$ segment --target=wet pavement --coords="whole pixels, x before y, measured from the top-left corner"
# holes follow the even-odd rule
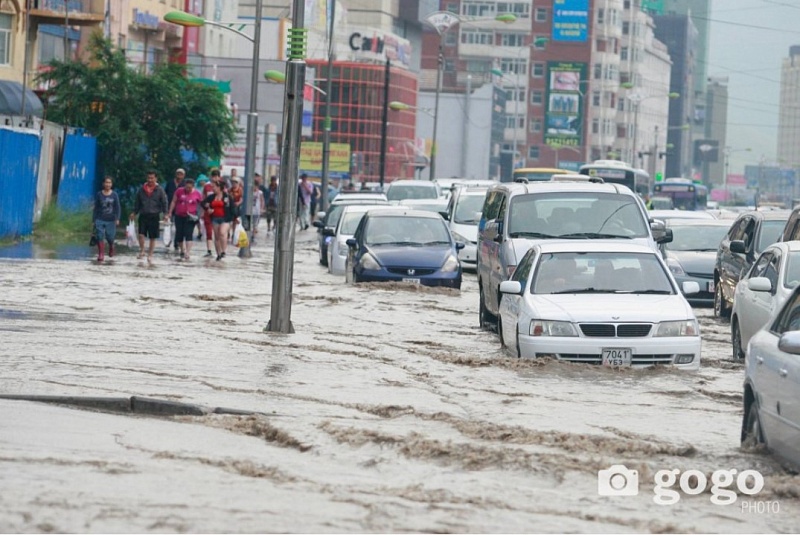
[[[421,531],[448,532],[796,532],[800,524],[800,480],[763,452],[740,449],[742,364],[731,360],[729,324],[713,319],[710,309],[698,309],[705,344],[699,373],[666,369],[618,370],[546,361],[520,361],[501,351],[496,336],[477,328],[478,291],[475,276],[467,274],[461,292],[396,285],[346,285],[318,264],[315,233],[298,232],[292,317],[296,335],[264,334],[270,311],[272,248],[270,240],[255,243],[251,260],[238,259],[234,250],[221,263],[194,255],[189,263],[159,252],[152,267],[125,251],[102,266],[90,260],[55,260],[43,254],[1,259],[0,331],[3,341],[2,394],[128,397],[139,396],[261,413],[163,417],[105,412],[14,400],[0,400],[0,482],[9,492],[0,493],[0,532]],[[654,503],[654,473],[673,468],[711,474],[718,470],[758,470],[765,478],[764,490],[752,497],[739,493],[732,505],[714,505],[710,482],[700,495],[679,494],[678,504]],[[598,471],[619,464],[638,472],[639,492],[632,496],[598,496]]]

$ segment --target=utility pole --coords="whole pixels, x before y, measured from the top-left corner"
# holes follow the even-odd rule
[[[472,88],[472,75],[467,75],[466,81],[464,119],[463,132],[462,162],[461,167],[461,175],[463,178],[467,178],[468,161],[470,152],[469,138],[470,128],[470,103]]]
[[[390,72],[391,65],[388,57],[385,64],[384,90],[383,99],[381,137],[380,151],[379,172],[379,178],[380,190],[383,191],[385,180],[386,161],[387,141],[389,98]]]
[[[322,167],[321,188],[322,192],[321,205],[321,209],[324,213],[328,211],[328,195],[329,173],[330,150],[331,114],[330,110],[331,106],[332,83],[333,73],[333,65],[335,49],[334,42],[334,32],[335,8],[336,0],[327,0],[330,4],[330,11],[327,73],[325,103],[326,101],[326,110],[323,128],[323,152]]]

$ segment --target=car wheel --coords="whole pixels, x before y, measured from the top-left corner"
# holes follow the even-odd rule
[[[738,319],[734,319],[732,323],[731,330],[732,351],[732,355],[735,360],[739,360],[744,359],[745,355],[742,346],[741,334],[740,329],[738,323]]]
[[[487,330],[491,330],[491,326],[496,323],[497,319],[488,311],[485,305],[485,301],[484,294],[482,288],[480,280],[479,282],[479,324],[481,329]]]
[[[743,447],[752,448],[765,444],[762,427],[761,426],[757,403],[754,399],[750,405],[748,411],[745,416],[741,444]]]
[[[320,247],[319,262],[320,264],[324,266],[328,266],[327,255],[326,253],[323,253],[322,247]]]
[[[727,304],[724,297],[722,292],[721,283],[718,281],[715,288],[714,301],[714,313],[715,317],[722,318],[729,318],[731,313],[731,309]]]
[[[503,328],[502,319],[498,314],[497,326],[497,330],[500,343],[501,347],[505,347],[505,342],[503,332]]]
[[[519,332],[517,329],[516,336],[516,354],[517,358],[521,358],[521,352],[519,340]]]

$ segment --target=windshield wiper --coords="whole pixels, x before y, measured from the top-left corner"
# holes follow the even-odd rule
[[[449,241],[443,240],[439,240],[435,241],[430,241],[419,244],[422,245],[427,246],[434,245],[449,245],[450,243]]]
[[[553,239],[559,237],[554,235],[538,232],[533,232],[519,231],[517,232],[513,232],[509,233],[509,237],[513,238],[522,237],[538,238],[549,239]]]
[[[590,288],[574,289],[564,290],[552,292],[548,292],[551,294],[570,294],[593,293],[609,293],[611,290],[606,290],[589,287]]]
[[[388,242],[370,243],[367,245],[374,246],[383,246],[387,245],[394,246],[418,246],[423,245],[418,242],[404,241],[397,241],[395,242]]]
[[[648,294],[667,295],[671,295],[673,292],[670,290],[654,290],[650,289],[652,290],[642,290],[634,291],[631,293],[640,294]]]
[[[631,239],[633,238],[630,236],[591,232],[580,232],[576,233],[564,234],[557,237],[560,238],[565,238],[569,239],[576,238],[601,239]]]

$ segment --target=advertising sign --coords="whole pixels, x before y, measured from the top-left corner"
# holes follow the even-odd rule
[[[300,154],[299,169],[311,176],[321,176],[323,152],[323,144],[320,142],[302,141],[300,148]],[[346,143],[330,143],[329,171],[329,176],[339,178],[348,176],[350,169],[350,145]]]
[[[561,41],[585,42],[588,37],[589,15],[589,0],[553,0],[553,8],[552,41]]]
[[[311,137],[313,134],[313,123],[314,105],[315,91],[312,86],[315,84],[315,69],[311,68],[307,68],[306,71],[305,84],[303,90],[303,98],[302,121],[301,136],[306,137]]]
[[[548,62],[546,108],[545,121],[546,119],[544,142],[552,146],[582,146],[583,104],[583,98],[581,92],[582,83],[586,81],[587,67],[586,63],[570,62]]]

